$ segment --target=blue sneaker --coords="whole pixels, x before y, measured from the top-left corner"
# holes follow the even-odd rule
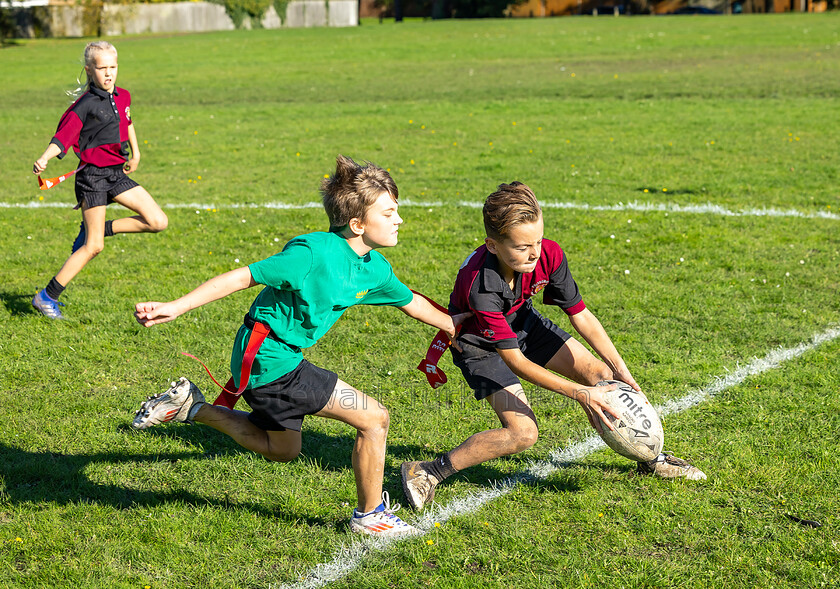
[[[79,249],[85,244],[86,237],[85,225],[83,221],[80,226],[80,229],[78,234],[74,241],[71,249],[71,253],[75,253]]]
[[[64,304],[49,297],[43,289],[35,295],[32,301],[33,307],[45,316],[52,319],[65,319],[58,306],[64,306]]]

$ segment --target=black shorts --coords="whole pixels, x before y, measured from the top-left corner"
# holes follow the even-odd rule
[[[112,202],[116,196],[139,185],[126,175],[122,165],[103,167],[88,164],[76,173],[75,189],[78,206],[85,205],[89,208],[101,206],[106,206]]]
[[[277,431],[288,430],[300,431],[304,417],[318,412],[326,406],[336,386],[338,378],[336,374],[316,366],[303,359],[300,364],[291,372],[268,384],[244,391],[242,397],[252,409],[248,419],[260,429],[267,431]]]
[[[461,371],[468,384],[473,390],[476,399],[481,400],[496,392],[509,386],[520,384],[520,380],[505,363],[495,349],[485,349],[459,340],[458,344],[462,347],[462,353],[451,347],[454,363]],[[572,336],[543,316],[536,310],[531,308],[516,331],[518,345],[524,356],[534,363],[544,367]]]

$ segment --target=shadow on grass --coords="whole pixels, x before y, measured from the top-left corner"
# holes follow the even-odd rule
[[[27,294],[18,294],[5,291],[0,291],[0,302],[6,307],[10,314],[19,316],[24,315],[37,314],[38,312],[32,306],[31,302],[35,293]]]
[[[328,435],[315,431],[309,431],[303,426],[301,452],[299,457],[314,460],[324,471],[340,471],[352,468],[351,456],[355,440],[355,435]],[[207,426],[185,426],[178,424],[147,429],[142,434],[168,438],[175,438],[202,449],[205,455],[225,455],[252,454],[252,452],[240,446],[230,437]],[[415,460],[424,455],[424,448],[419,445],[388,445],[387,454],[391,457],[396,456],[400,461]],[[117,429],[124,432],[136,432],[129,425],[121,425]]]
[[[87,454],[64,454],[48,452],[31,452],[0,444],[0,478],[4,483],[6,496],[9,501],[17,503],[34,503],[45,502],[61,504],[95,503],[121,509],[163,506],[175,503],[198,507],[207,506],[226,509],[245,509],[261,515],[291,521],[304,521],[311,525],[332,525],[332,523],[305,513],[294,513],[285,509],[276,511],[267,506],[256,503],[224,499],[213,499],[184,490],[166,491],[132,489],[115,485],[102,484],[91,481],[84,473],[90,464],[110,463],[114,464],[137,463],[138,477],[142,477],[142,467],[151,461],[168,462],[200,459],[206,455],[199,452],[187,452],[156,454],[134,454],[102,452]]]

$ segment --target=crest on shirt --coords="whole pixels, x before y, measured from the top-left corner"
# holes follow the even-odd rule
[[[491,329],[485,329],[481,330],[481,335],[486,338],[492,338],[495,334],[495,332]]]
[[[125,116],[127,121],[131,121],[131,119],[130,106],[126,106],[125,109]]]
[[[547,279],[543,279],[533,284],[531,287],[532,294],[536,295],[540,292],[547,286],[549,281]]]
[[[369,291],[369,289],[365,289],[367,290],[360,291],[356,293],[355,297],[358,299],[362,299]]]

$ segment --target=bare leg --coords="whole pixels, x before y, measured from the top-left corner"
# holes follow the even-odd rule
[[[497,429],[483,431],[473,435],[457,447],[449,452],[449,457],[452,467],[459,471],[495,458],[518,453],[532,446],[538,438],[538,428],[535,416],[520,385],[513,385],[488,396],[487,400],[501,421],[502,427]]]
[[[293,459],[299,454],[301,447],[301,432],[292,430],[272,431],[266,431],[259,428],[248,419],[248,413],[217,406],[206,404],[199,409],[194,417],[195,421],[202,423],[228,435],[245,448],[260,454],[273,461],[287,462]]]
[[[612,371],[603,361],[596,357],[585,347],[572,337],[560,348],[546,365],[546,368],[580,384],[591,386],[595,385],[600,381],[614,378]]]
[[[387,435],[389,427],[389,415],[387,409],[377,401],[352,387],[339,379],[328,404],[315,415],[339,420],[357,429],[357,434],[352,454],[352,462],[356,484],[358,505],[358,510],[363,513],[373,511],[381,502]]]
[[[112,227],[114,233],[133,233],[148,232],[155,233],[165,230],[168,225],[168,219],[166,215],[145,189],[139,185],[114,197],[114,201],[139,214],[138,215],[113,220]]]
[[[56,275],[56,279],[61,285],[66,287],[69,283],[84,267],[88,263],[104,249],[104,231],[106,207],[102,206],[90,208],[83,204],[82,212],[83,220],[86,227],[86,240],[84,245],[70,256]]]

